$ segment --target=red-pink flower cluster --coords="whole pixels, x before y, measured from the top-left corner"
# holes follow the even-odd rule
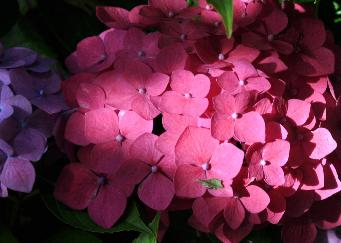
[[[193,209],[189,222],[193,227],[204,232],[213,232],[222,242],[238,242],[248,234],[255,225],[283,224],[282,237],[285,242],[313,242],[318,228],[328,229],[341,225],[341,183],[339,179],[341,172],[341,150],[336,148],[341,142],[341,105],[328,76],[335,72],[335,58],[332,49],[336,48],[321,21],[314,18],[301,6],[284,10],[272,1],[249,0],[234,0],[234,37],[227,40],[220,15],[203,0],[195,7],[188,7],[186,0],[149,0],[149,4],[135,7],[130,11],[113,7],[99,7],[96,12],[100,20],[111,28],[97,36],[89,37],[79,43],[75,52],[67,58],[66,63],[74,75],[63,82],[63,92],[68,103],[75,111],[68,119],[65,129],[65,139],[78,146],[77,155],[72,162],[64,168],[57,183],[55,194],[57,199],[74,209],[87,209],[91,218],[98,224],[107,228],[113,226],[123,214],[129,197],[137,190],[138,197],[146,206],[157,211]]]

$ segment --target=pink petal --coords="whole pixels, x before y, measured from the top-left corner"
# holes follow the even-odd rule
[[[324,200],[340,191],[341,189],[341,181],[339,180],[337,172],[335,168],[332,164],[324,166],[323,165],[324,179],[324,185],[323,189],[315,190],[316,195],[318,195],[315,197],[319,199],[317,200]]]
[[[104,228],[109,228],[113,226],[123,214],[125,210],[127,201],[126,195],[122,192],[118,190],[112,185],[103,185],[100,189],[94,201],[89,204],[88,211],[89,215],[94,222]]]
[[[78,104],[81,108],[90,109],[97,109],[104,108],[105,100],[105,94],[102,88],[96,85],[89,83],[81,83],[78,88],[77,92],[76,97]]]
[[[223,93],[213,98],[213,102],[215,110],[220,113],[226,114],[227,115],[231,115],[236,112],[237,112],[236,109],[235,98],[231,95],[226,92]]]
[[[268,193],[268,194],[270,198],[270,202],[266,210],[266,216],[268,221],[273,224],[278,224],[285,212],[286,206],[286,201],[284,197],[278,191],[274,190],[270,190]]]
[[[270,165],[266,165],[263,167],[264,175],[264,180],[268,185],[273,186],[279,186],[284,184],[285,182],[284,174],[283,170],[280,166],[271,164]]]
[[[156,148],[160,150],[163,153],[169,155],[174,155],[175,146],[180,136],[181,135],[176,133],[167,131],[162,134],[161,134],[156,142]]]
[[[270,202],[270,198],[269,197],[265,191],[259,187],[254,185],[251,185],[246,187],[246,189],[249,195],[247,196],[241,196],[240,200],[246,209],[247,210],[251,213],[258,213],[262,211],[267,207]]]
[[[95,144],[107,142],[113,139],[118,133],[118,118],[116,113],[113,108],[102,108],[85,113],[85,128],[84,130],[86,139],[90,142]]]
[[[167,208],[171,202],[175,193],[174,188],[172,181],[160,173],[151,173],[140,185],[138,189],[138,194],[140,199],[144,203],[149,207],[157,211],[161,211]]]
[[[264,120],[260,114],[256,112],[249,112],[247,113],[242,115],[242,117],[238,119],[236,119],[235,124],[235,128],[234,135],[237,140],[245,143],[250,144],[257,142],[264,142],[265,140],[265,124]]]
[[[252,62],[259,56],[260,52],[260,51],[254,48],[247,47],[243,45],[240,44],[233,50],[229,53],[229,57],[227,60],[231,62],[241,59],[245,59],[250,62]]]
[[[272,141],[276,139],[286,139],[288,134],[287,130],[279,123],[271,121],[266,123],[266,141]]]
[[[229,71],[227,71],[218,77],[217,81],[220,87],[229,94],[233,94],[239,87],[239,82],[238,78],[235,73],[236,72]]]
[[[146,120],[141,117],[136,113],[132,111],[122,111],[118,114],[119,120],[119,124],[120,134],[121,134],[126,138],[133,140],[145,133],[151,133],[153,128],[153,122],[150,120]]]
[[[297,125],[299,126],[304,124],[307,120],[309,116],[310,112],[311,106],[310,104],[304,101],[296,99],[291,99],[289,100],[288,101],[288,105],[286,115],[289,118]]]
[[[314,159],[321,159],[325,157],[336,149],[337,145],[335,141],[328,130],[324,128],[319,128],[312,132],[312,137],[309,143],[303,143],[303,147],[305,151],[309,156],[309,158]]]
[[[215,220],[215,218],[225,209],[227,200],[224,198],[219,198],[211,197],[213,198],[205,197],[200,197],[195,200],[192,205],[193,215],[200,223],[208,228],[209,228],[210,224]]]
[[[245,81],[249,78],[258,76],[258,73],[251,63],[245,60],[235,60],[237,61],[233,61],[234,68],[233,69],[236,73],[238,77],[239,80],[241,80]]]
[[[90,142],[86,136],[85,135],[85,115],[79,112],[76,112],[71,115],[66,124],[64,135],[67,140],[75,144],[80,145],[84,145],[82,146],[89,144]]]
[[[153,73],[148,79],[146,82],[146,85],[147,93],[152,96],[157,96],[163,93],[167,87],[169,80],[169,76],[161,73]]]
[[[184,106],[186,102],[186,98],[182,95],[176,92],[172,91],[166,91],[162,96],[161,102],[160,106],[161,110],[172,114],[182,114],[183,112]]]
[[[245,216],[245,210],[243,206],[240,201],[240,200],[233,198],[228,198],[230,199],[226,200],[226,206],[224,210],[224,217],[226,221],[226,222],[233,230],[237,229],[241,225],[244,220]]]
[[[176,159],[178,164],[194,164],[200,166],[205,163],[206,163],[210,160],[212,155],[217,147],[219,143],[219,141],[213,138],[209,129],[193,127],[188,127],[182,134],[179,139],[176,145],[175,149]]]
[[[206,192],[206,188],[199,183],[198,180],[202,180],[206,179],[205,176],[205,171],[200,167],[193,166],[191,165],[184,164],[179,166],[178,167],[176,171],[174,179],[174,183],[176,194],[178,197],[187,198],[196,198],[200,197]]]
[[[229,140],[229,139],[233,137],[234,133],[234,127],[235,123],[231,116],[225,115],[226,114],[215,113],[212,118],[211,127],[212,136],[217,139],[221,141]]]
[[[131,106],[132,110],[133,110],[142,117],[147,120],[151,120],[153,119],[160,114],[160,112],[156,106],[152,101],[150,97],[141,94],[141,95],[136,96],[134,100],[132,101]]]
[[[320,163],[315,166],[308,164],[307,164],[301,167],[303,172],[303,174],[301,190],[315,190],[320,189],[324,187],[324,172],[323,167]]]
[[[272,164],[276,165],[281,166],[285,165],[288,160],[289,156],[290,147],[290,143],[284,140],[279,140],[279,139],[272,142],[266,143],[266,144],[263,149],[262,156],[264,160],[268,161]]]
[[[162,49],[158,55],[157,54],[156,60],[157,70],[158,70],[163,73],[169,74],[176,70],[184,69],[186,62],[187,58],[187,54],[181,44],[173,44]]]
[[[183,115],[188,116],[198,117],[202,115],[206,110],[208,106],[208,100],[205,98],[192,98],[186,99],[185,97],[185,101],[183,109]]]
[[[88,68],[98,63],[103,60],[103,55],[105,55],[105,52],[103,42],[99,37],[95,36],[91,37],[88,37],[79,42],[77,46],[77,52],[76,50],[77,59],[81,68],[84,69]]]
[[[129,13],[130,12],[125,9],[116,7],[97,7],[96,10],[96,15],[100,21],[109,27],[120,28],[126,28],[130,26],[129,17]]]
[[[222,179],[228,181],[229,181],[236,176],[239,172],[243,163],[244,156],[244,152],[232,144],[228,143],[223,143],[218,146],[214,152],[210,161],[211,169],[209,172],[213,172],[217,175],[221,175],[218,179]],[[225,169],[228,168],[228,170]]]
[[[69,207],[73,209],[81,210],[86,208],[93,199],[97,192],[98,188],[98,178],[93,172],[81,165],[77,163],[72,163],[64,167],[57,181],[54,193],[54,197],[58,200],[62,202]]]
[[[178,132],[182,133],[188,126],[195,126],[197,123],[197,118],[195,118],[187,116],[178,115],[166,113],[163,113],[162,122],[163,126],[167,131]]]
[[[158,138],[155,134],[145,133],[136,139],[134,143],[131,146],[130,151],[132,158],[137,159],[151,165],[153,165],[157,162],[158,162],[162,155],[155,147],[155,143]]]
[[[247,80],[247,84],[246,86],[248,90],[255,90],[259,92],[263,92],[269,90],[271,87],[271,85],[267,79],[263,77],[256,77],[252,78],[248,78]]]

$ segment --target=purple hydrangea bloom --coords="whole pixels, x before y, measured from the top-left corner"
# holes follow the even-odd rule
[[[35,171],[31,162],[40,160],[47,148],[47,139],[52,136],[54,126],[61,111],[65,110],[66,106],[60,91],[61,78],[52,68],[54,61],[40,56],[32,50],[25,48],[17,47],[5,49],[0,42],[0,197],[6,197],[9,189],[22,192],[31,192],[35,179]]]

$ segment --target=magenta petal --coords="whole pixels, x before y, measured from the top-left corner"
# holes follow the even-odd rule
[[[239,87],[239,82],[238,78],[234,72],[230,71],[227,71],[218,77],[217,81],[220,87],[225,90],[228,94],[233,94]]]
[[[167,87],[167,86],[169,82],[169,76],[162,73],[153,73],[148,79],[145,84],[146,86],[147,93],[152,96],[157,96],[163,93]]]
[[[171,202],[175,193],[174,188],[172,181],[160,173],[151,173],[140,185],[138,189],[138,194],[140,199],[144,203],[149,207],[157,211],[161,211],[167,208]]]
[[[174,179],[174,183],[176,194],[178,197],[189,198],[196,198],[200,197],[206,192],[206,188],[199,183],[198,180],[202,180],[206,179],[204,170],[200,167],[189,165],[184,164],[179,166],[178,167],[176,171]]]
[[[126,195],[122,192],[116,189],[114,185],[103,185],[100,189],[95,199],[90,203],[88,207],[88,211],[89,215],[94,222],[104,228],[109,228],[113,226],[123,214],[126,207],[127,200]]]
[[[231,228],[232,229],[237,229],[241,225],[244,220],[245,216],[245,210],[239,199],[232,198],[228,198],[230,199],[226,200],[226,206],[224,210],[224,217],[226,221],[226,222]]]
[[[72,163],[64,167],[56,183],[54,194],[55,198],[71,208],[80,210],[86,208],[96,195],[98,188],[97,176],[92,172],[88,169],[81,165],[77,163]]]
[[[3,167],[0,177],[1,183],[10,189],[16,191],[29,193],[32,189],[35,179],[35,171],[30,161],[11,157],[6,160],[6,161]]]
[[[242,196],[240,199],[245,208],[251,213],[258,213],[262,211],[267,207],[270,202],[270,199],[268,195],[264,190],[259,187],[254,185],[251,185],[246,187],[246,189],[249,195],[247,196]]]
[[[181,114],[183,113],[184,105],[186,102],[186,98],[182,95],[176,92],[172,91],[166,91],[162,96],[161,103],[160,107],[162,111],[173,114]]]
[[[122,111],[118,114],[119,120],[119,124],[120,134],[124,136],[126,138],[133,140],[145,133],[152,133],[153,123],[151,120],[146,120],[141,117],[136,113],[132,111]]]
[[[183,111],[183,115],[188,116],[198,117],[202,115],[206,110],[209,104],[208,100],[205,98],[188,98],[190,99],[185,99],[184,107]]]
[[[239,141],[244,142],[248,144],[251,144],[257,142],[264,142],[265,140],[265,124],[264,120],[260,114],[256,112],[249,112],[247,113],[242,115],[242,117],[238,119],[236,119],[235,126],[235,138]]]

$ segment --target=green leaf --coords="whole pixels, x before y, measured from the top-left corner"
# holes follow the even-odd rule
[[[209,189],[218,189],[223,188],[222,181],[218,179],[212,178],[214,179],[202,180],[198,180],[198,182]]]
[[[47,56],[51,58],[55,58],[57,56],[51,47],[47,45],[45,39],[40,35],[38,30],[34,26],[29,17],[22,17],[12,28],[1,40],[4,44],[7,47],[20,46],[29,48],[43,55]]]
[[[102,241],[92,234],[90,234],[90,233],[78,230],[65,230],[51,237],[46,241],[44,242],[49,243],[69,243],[71,242],[76,243],[80,242],[83,243],[102,243]]]
[[[232,37],[233,27],[233,0],[207,0],[208,3],[212,4],[222,17],[223,22],[225,27],[227,37],[230,38]]]
[[[137,204],[133,202],[128,208],[125,213],[125,216],[113,227],[109,229],[105,229],[95,224],[90,218],[86,212],[73,210],[63,205],[55,200],[52,195],[43,196],[43,200],[48,209],[60,220],[65,223],[75,228],[80,229],[86,231],[100,233],[112,233],[126,231],[135,231],[148,234],[152,234],[152,231],[148,228],[140,217],[140,215],[136,205]]]
[[[187,0],[188,7],[189,6],[198,6],[198,0]]]
[[[137,238],[132,242],[135,243],[157,243],[157,235],[159,226],[160,218],[161,217],[159,213],[158,213],[154,218],[152,222],[148,225],[152,233],[141,233],[138,238]]]
[[[18,243],[18,241],[13,235],[9,228],[2,224],[0,224],[0,242],[9,243]]]

